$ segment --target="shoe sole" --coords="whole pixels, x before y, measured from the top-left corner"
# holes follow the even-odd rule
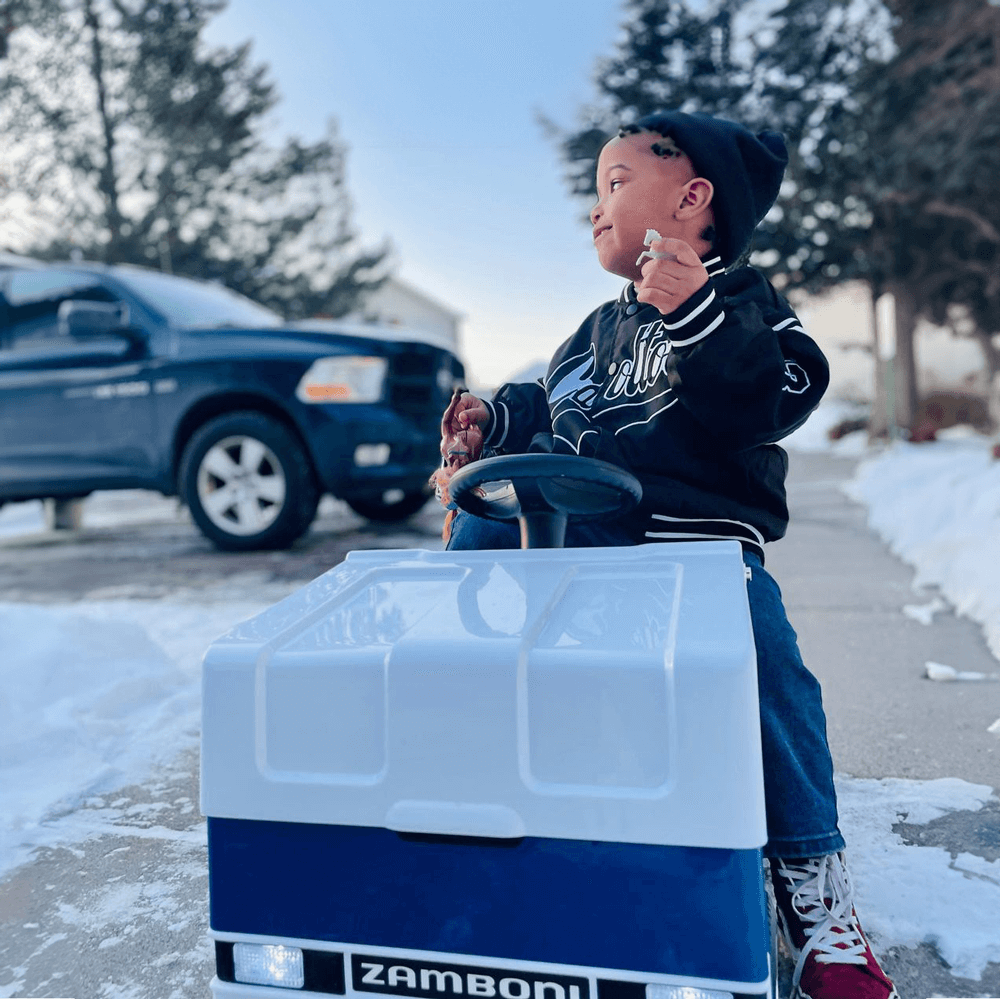
[[[812,999],[812,997],[802,991],[797,985],[791,994],[790,999]],[[894,989],[886,999],[900,999],[898,992]],[[853,999],[853,997],[844,997],[844,999]]]

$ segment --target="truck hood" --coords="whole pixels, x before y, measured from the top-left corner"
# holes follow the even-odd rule
[[[360,353],[387,356],[416,343],[454,354],[454,346],[442,338],[420,331],[313,320],[280,326],[236,328],[230,327],[176,329],[182,352],[200,355],[223,353],[230,357],[250,352],[255,355],[320,356],[327,352],[338,354]]]
[[[346,335],[369,339],[422,343],[455,353],[457,345],[445,336],[432,331],[399,326],[381,326],[377,324],[337,320],[311,319],[286,324],[286,328],[311,332]]]

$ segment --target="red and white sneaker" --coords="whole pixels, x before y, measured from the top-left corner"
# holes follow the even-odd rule
[[[780,928],[795,961],[792,999],[900,999],[893,984],[881,969],[860,926],[853,902],[853,887],[841,853],[803,860],[770,859],[773,884]]]

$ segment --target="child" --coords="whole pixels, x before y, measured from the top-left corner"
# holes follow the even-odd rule
[[[858,923],[844,857],[819,683],[804,666],[776,584],[763,568],[765,543],[784,536],[788,518],[784,486],[788,456],[774,443],[801,425],[818,403],[828,383],[827,363],[788,305],[759,272],[737,263],[748,248],[753,230],[774,202],[788,157],[781,135],[766,131],[756,135],[740,125],[706,115],[664,111],[639,119],[604,145],[597,167],[598,200],[590,214],[600,265],[629,282],[618,299],[600,306],[557,351],[540,383],[503,385],[489,403],[466,393],[452,402],[442,423],[443,467],[436,476],[446,499],[449,475],[483,448],[495,453],[550,451],[596,457],[630,469],[643,483],[643,500],[634,513],[611,523],[585,522],[567,527],[566,546],[620,545],[677,540],[734,538],[741,542],[750,575],[748,590],[758,662],[769,858],[783,932],[796,961],[794,995],[806,999],[899,999],[877,962]],[[460,510],[452,522],[448,549],[517,548],[517,525],[477,518]]]

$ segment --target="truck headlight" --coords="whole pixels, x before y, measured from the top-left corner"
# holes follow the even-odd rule
[[[368,356],[340,356],[322,358],[315,361],[301,378],[296,391],[296,398],[305,403],[372,403],[381,399],[388,367],[387,359]]]

